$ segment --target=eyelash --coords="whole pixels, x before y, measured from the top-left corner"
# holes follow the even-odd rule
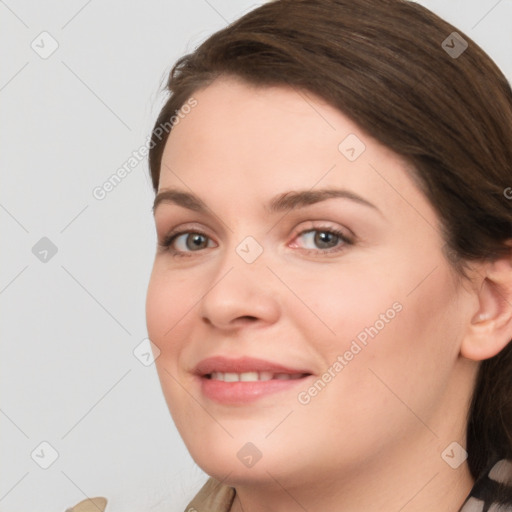
[[[331,254],[336,254],[345,250],[347,246],[354,245],[355,242],[353,238],[348,236],[343,232],[335,228],[324,226],[320,226],[318,227],[308,228],[298,233],[294,239],[299,237],[307,233],[314,232],[328,233],[334,235],[343,242],[342,248],[318,249],[302,249],[307,254],[320,254],[324,255]],[[208,239],[211,239],[208,235],[200,230],[183,230],[176,232],[172,232],[167,235],[162,242],[158,244],[161,250],[170,252],[173,257],[189,257],[200,251],[179,251],[172,248],[173,242],[180,236],[186,234],[195,234],[200,235]]]

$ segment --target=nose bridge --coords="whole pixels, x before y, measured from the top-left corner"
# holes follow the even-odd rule
[[[219,266],[217,269],[215,282],[217,287],[223,279],[227,279],[226,284],[230,287],[235,285],[239,294],[252,293],[251,288],[256,287],[259,291],[269,287],[267,282],[271,275],[266,265],[267,261],[267,254],[264,249],[263,244],[258,241],[255,236],[245,234],[239,235],[234,231],[231,236],[231,241],[229,241],[225,248],[225,252],[219,257]]]
[[[234,220],[228,230],[226,230],[225,251],[221,257],[223,266],[229,267],[234,265],[244,271],[258,270],[260,272],[264,271],[261,267],[265,267],[264,262],[267,260],[268,252],[264,250],[265,232],[268,228],[265,224],[258,216],[258,202],[251,206],[247,205],[237,205],[233,203],[233,212],[230,218]],[[242,221],[245,218],[247,222]],[[267,273],[269,269],[265,269]]]
[[[278,314],[278,304],[270,282],[272,278],[272,274],[267,267],[266,253],[262,244],[252,235],[239,235],[240,241],[236,241],[237,234],[234,230],[231,234],[231,241],[225,247],[225,252],[219,258],[214,277],[208,291],[203,297],[201,304],[201,314],[213,324],[219,326],[226,326],[239,317],[253,317],[273,322]]]

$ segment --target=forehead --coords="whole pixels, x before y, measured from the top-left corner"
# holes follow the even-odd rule
[[[166,145],[164,155],[170,151],[174,157],[187,152],[189,159],[199,158],[207,152],[226,158],[233,154],[239,160],[243,157],[254,162],[267,156],[271,157],[288,155],[292,160],[297,154],[310,152],[311,147],[323,139],[322,145],[326,148],[334,132],[338,130],[314,104],[320,100],[286,86],[258,87],[230,77],[221,77],[207,87],[196,92],[193,96],[198,104],[173,128]],[[331,152],[336,154],[338,148],[332,147]],[[304,147],[305,138],[309,143]]]
[[[235,189],[239,198],[259,200],[286,190],[333,186],[351,189],[385,210],[404,200],[417,202],[419,192],[406,173],[407,164],[402,158],[361,130],[356,123],[321,98],[308,92],[285,86],[258,87],[230,77],[221,77],[207,87],[197,91],[193,95],[197,103],[172,130],[164,149],[159,188],[173,187],[190,188],[197,196],[230,195]]]

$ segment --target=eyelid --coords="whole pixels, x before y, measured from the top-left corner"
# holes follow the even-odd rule
[[[340,225],[336,225],[329,221],[319,221],[307,221],[308,227],[304,227],[302,222],[300,225],[293,230],[292,235],[294,238],[306,232],[316,230],[320,231],[325,230],[331,230],[341,232],[346,239],[355,240],[357,236],[348,228]]]
[[[161,238],[164,239],[169,237],[175,234],[186,232],[195,232],[203,234],[213,240],[213,237],[207,233],[212,230],[208,226],[204,227],[204,224],[201,224],[194,222],[191,223],[187,223],[179,224],[175,227],[171,229],[163,228],[161,230],[157,229],[157,235],[159,231],[162,232]]]
[[[308,225],[308,227],[303,227],[304,221],[299,223],[298,226],[293,229],[291,236],[295,237],[309,229],[332,229],[341,231],[348,237],[355,239],[356,236],[352,230],[345,226],[339,226],[334,224],[330,221],[317,220],[311,221],[305,221]],[[209,237],[210,238],[214,238],[205,232],[205,229],[196,223],[192,222],[193,223],[185,223],[176,228],[171,229],[167,234],[162,236],[162,238],[166,238],[173,234],[176,234],[185,231],[197,232]],[[210,229],[208,226],[206,230]]]

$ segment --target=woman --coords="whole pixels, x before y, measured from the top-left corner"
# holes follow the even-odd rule
[[[512,193],[512,93],[509,83],[491,59],[468,37],[417,3],[401,0],[279,0],[259,7],[211,37],[175,65],[168,80],[170,95],[155,124],[149,160],[155,193],[154,215],[159,243],[147,295],[148,336],[161,353],[155,362],[169,410],[193,459],[211,477],[186,510],[201,511],[320,510],[367,511],[512,511]]]

